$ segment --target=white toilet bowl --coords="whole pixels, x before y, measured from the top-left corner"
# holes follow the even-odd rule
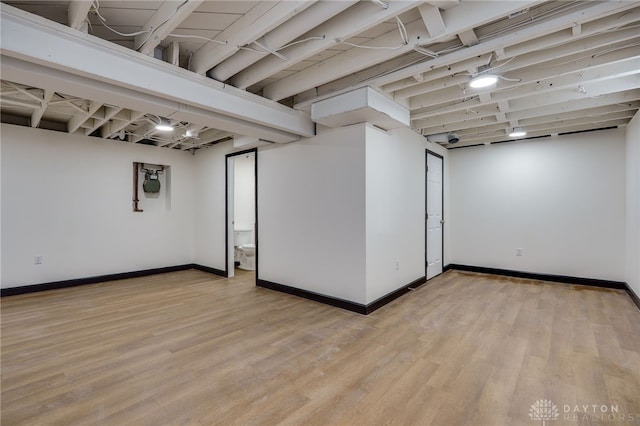
[[[239,268],[245,270],[255,270],[255,244],[245,244],[238,247],[237,249],[239,253],[240,263]]]

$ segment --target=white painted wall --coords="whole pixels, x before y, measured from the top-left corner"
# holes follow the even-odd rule
[[[640,297],[640,113],[637,113],[626,128],[626,226],[626,282],[632,289],[636,295]]]
[[[0,168],[0,288],[2,288],[2,263],[3,265],[2,256],[2,230],[3,226],[2,215],[2,191],[3,193],[1,166]],[[3,140],[1,128],[0,129],[0,167],[2,164],[2,140]]]
[[[412,282],[425,276],[425,157],[426,139],[408,129],[397,129],[386,132],[369,125],[366,129],[366,281],[367,285],[366,304],[370,303]],[[396,270],[396,261],[400,263]]]
[[[43,130],[3,124],[1,128],[2,138],[2,288],[185,264],[193,262],[193,171],[191,154],[180,152]],[[171,165],[171,210],[136,213],[132,212],[133,161]],[[36,254],[44,257],[42,265],[33,265]]]
[[[261,149],[258,154],[259,275],[261,279],[359,303],[366,303],[365,277],[365,125],[356,125],[347,127],[322,131],[318,136],[288,145]]]
[[[229,141],[215,145],[210,148],[196,151],[195,158],[195,180],[194,184],[195,192],[194,210],[195,246],[194,263],[225,271],[225,216],[226,212],[225,199],[225,155],[233,151],[233,142]]]
[[[255,155],[242,155],[233,157],[234,167],[234,229],[239,230],[254,230],[255,216]],[[251,237],[253,243],[253,231]]]
[[[624,281],[625,249],[625,143],[624,130],[617,129],[455,150],[449,154],[451,170],[450,179],[452,226],[452,263],[558,275]],[[523,256],[516,257],[516,248],[523,248]]]

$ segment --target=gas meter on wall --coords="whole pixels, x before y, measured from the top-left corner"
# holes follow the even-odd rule
[[[143,191],[146,193],[159,193],[161,186],[159,179],[159,174],[163,172],[163,169],[151,169],[143,168],[141,171],[145,173],[145,179],[143,183]]]

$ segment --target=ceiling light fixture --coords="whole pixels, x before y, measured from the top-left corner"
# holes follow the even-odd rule
[[[469,86],[473,88],[483,88],[495,85],[498,80],[498,76],[491,74],[483,74],[481,75],[477,75],[470,80]]]
[[[516,127],[512,129],[513,130],[509,133],[509,137],[521,137],[526,135],[527,133],[523,129],[519,127]]]
[[[160,122],[155,127],[156,130],[161,131],[167,132],[175,130],[174,129],[174,128],[168,120],[160,118]]]

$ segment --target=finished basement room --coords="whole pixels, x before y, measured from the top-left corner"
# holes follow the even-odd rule
[[[451,425],[640,425],[640,10],[638,1],[526,0],[142,0],[63,0],[55,1],[1,0],[0,5],[0,278],[0,423],[8,425]]]

